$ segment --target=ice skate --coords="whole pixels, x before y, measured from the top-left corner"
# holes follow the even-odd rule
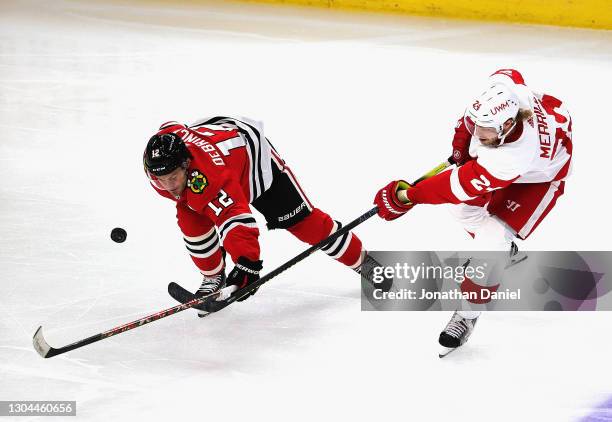
[[[509,257],[507,265],[506,264],[505,269],[507,269],[527,259],[528,257],[526,253],[521,251],[519,251],[518,247],[515,242],[512,242],[510,248]]]
[[[204,276],[203,282],[199,288],[195,293],[195,296],[200,297],[208,295],[217,291],[225,287],[226,277],[224,273],[222,273],[215,276],[209,277]],[[198,316],[201,318],[206,316],[211,313],[216,311],[214,304],[214,300],[209,303],[205,303],[197,307],[198,312]]]
[[[439,353],[439,357],[442,358],[466,343],[474,329],[476,323],[478,319],[478,316],[472,319],[463,317],[458,311],[455,311],[451,319],[445,328],[440,334],[439,339],[439,343],[444,349]]]

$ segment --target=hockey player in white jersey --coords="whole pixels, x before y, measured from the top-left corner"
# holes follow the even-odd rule
[[[377,192],[374,202],[379,208],[379,216],[386,220],[393,220],[403,215],[417,204],[454,204],[452,212],[471,236],[478,242],[478,249],[509,251],[509,260],[516,251],[514,238],[527,239],[555,205],[558,198],[563,194],[565,181],[570,172],[572,149],[572,120],[561,101],[552,96],[533,92],[526,85],[522,75],[515,69],[500,69],[489,77],[484,92],[470,102],[463,116],[457,123],[453,140],[453,152],[449,160],[456,167],[413,186],[402,180],[392,181]],[[478,311],[456,311],[440,336],[439,341],[441,345],[452,350],[467,341],[480,314]]]

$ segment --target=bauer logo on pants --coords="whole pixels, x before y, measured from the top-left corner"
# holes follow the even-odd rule
[[[190,172],[189,175],[188,185],[192,192],[198,194],[202,193],[209,183],[205,175],[202,174],[199,170],[195,169]]]

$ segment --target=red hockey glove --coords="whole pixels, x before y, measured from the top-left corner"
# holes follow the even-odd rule
[[[465,124],[464,118],[463,117],[459,119],[455,128],[455,133],[452,142],[452,146],[453,148],[452,153],[448,160],[450,164],[455,164],[459,166],[464,164],[471,159],[469,153],[469,149],[472,136]]]
[[[227,286],[234,285],[239,289],[253,283],[259,279],[259,273],[262,268],[262,260],[252,261],[245,257],[240,257],[236,263],[233,269],[227,277]],[[257,289],[237,299],[237,301],[243,301],[256,293]]]
[[[385,220],[390,221],[400,217],[410,210],[415,205],[409,202],[405,203],[400,200],[397,195],[399,190],[403,190],[410,189],[412,186],[407,182],[403,180],[393,181],[378,191],[374,199],[374,203],[378,208],[378,215]]]

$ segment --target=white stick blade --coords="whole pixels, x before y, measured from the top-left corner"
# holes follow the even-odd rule
[[[226,300],[231,296],[231,294],[237,290],[237,288],[235,285],[231,285],[224,288],[219,291],[219,295],[216,299],[217,301],[221,301]]]
[[[51,348],[46,341],[43,334],[41,325],[36,331],[33,337],[33,345],[35,349],[41,357],[46,358]]]

